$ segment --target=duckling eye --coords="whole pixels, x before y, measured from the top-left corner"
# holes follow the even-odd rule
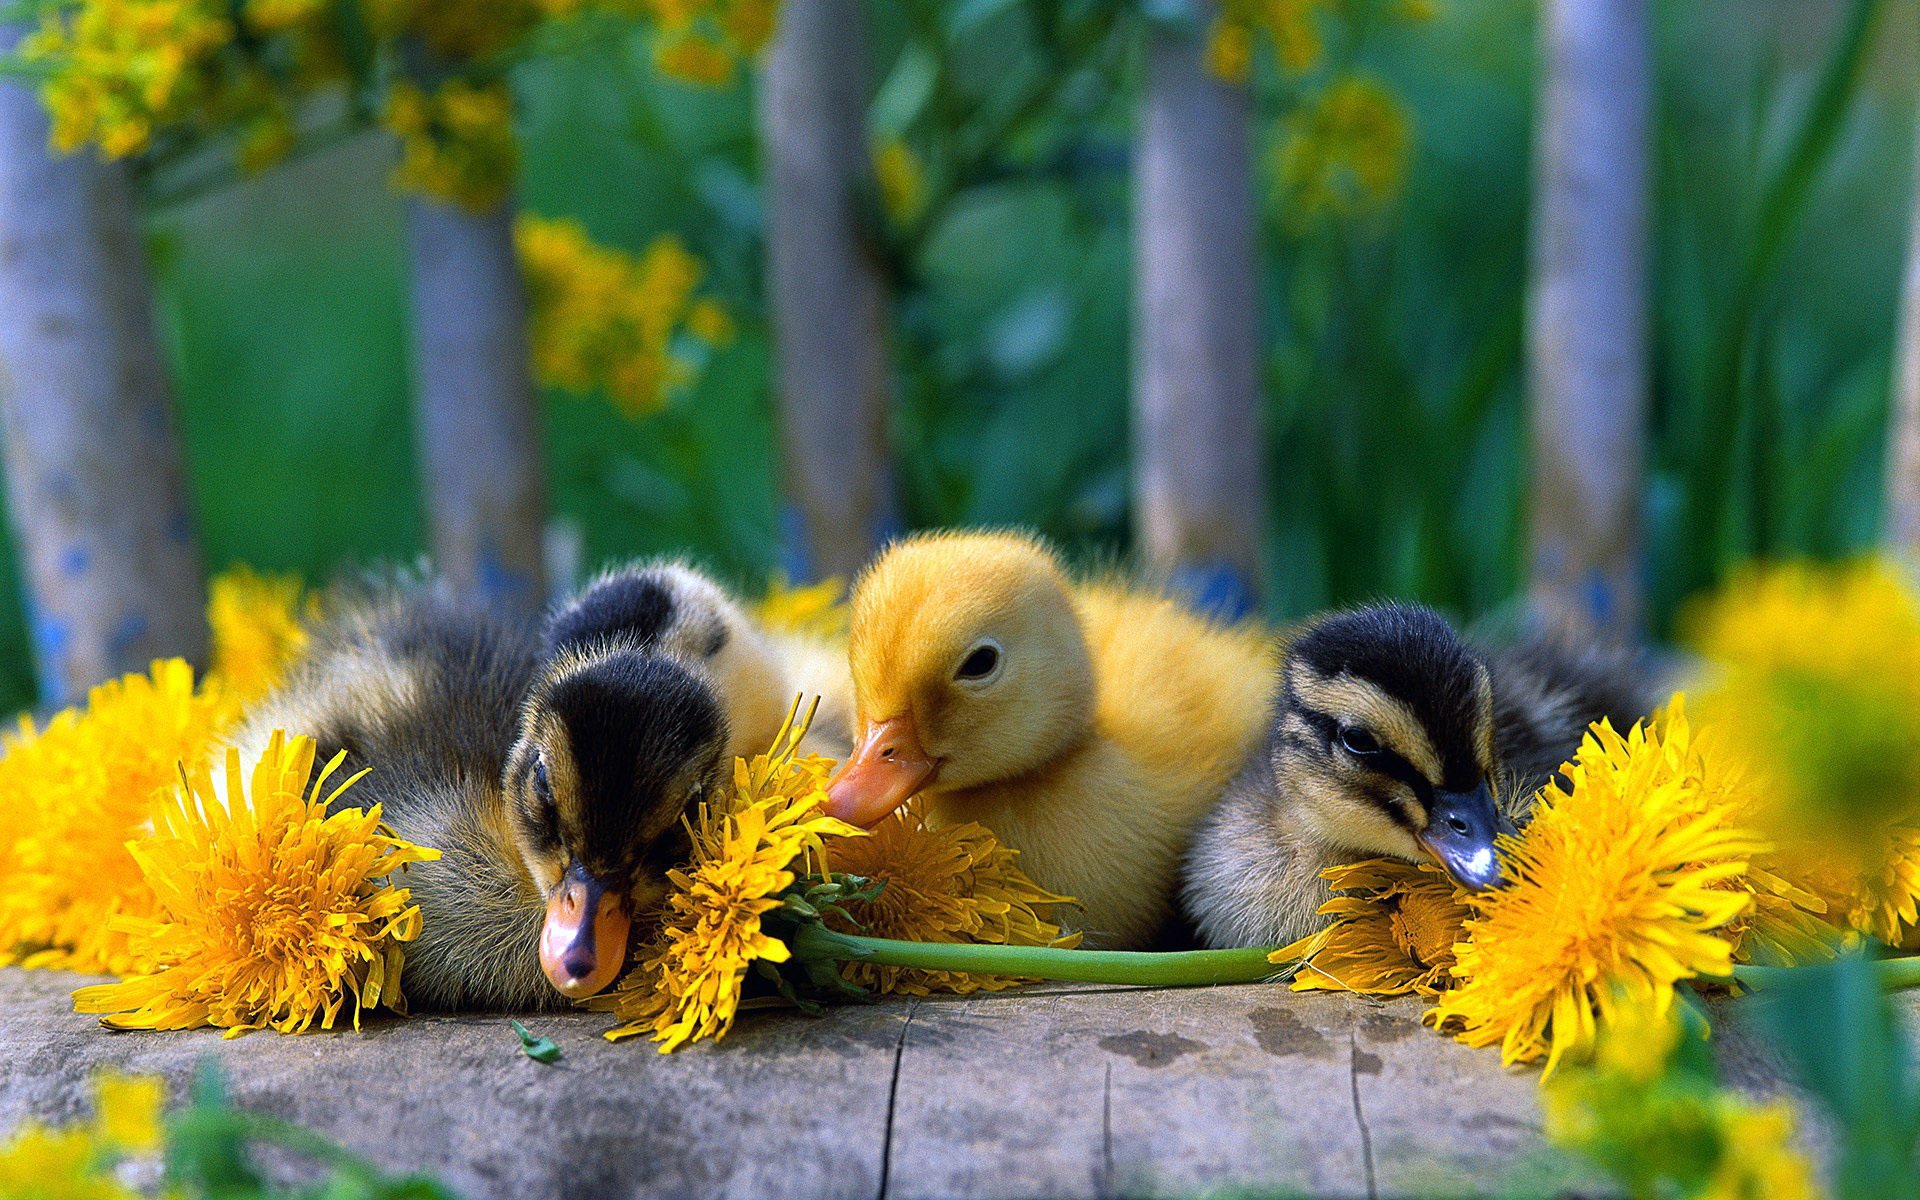
[[[1338,734],[1341,745],[1350,753],[1358,757],[1366,758],[1379,753],[1382,747],[1375,737],[1363,729],[1351,726],[1343,726]]]
[[[979,682],[992,678],[999,670],[1002,660],[1001,648],[993,641],[985,641],[971,649],[956,669],[955,678],[962,681]]]

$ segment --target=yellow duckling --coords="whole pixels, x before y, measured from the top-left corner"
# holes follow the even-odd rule
[[[1274,691],[1274,643],[1259,628],[1211,623],[1165,595],[1112,581],[1074,582],[1045,543],[1017,533],[970,532],[921,535],[892,544],[855,582],[849,648],[855,695],[855,753],[830,788],[830,813],[869,826],[920,792],[935,823],[980,822],[1021,853],[1021,864],[1040,885],[1076,897],[1084,908],[1077,924],[1091,945],[1137,947],[1152,944],[1173,914],[1174,881],[1191,832],[1263,737]]]

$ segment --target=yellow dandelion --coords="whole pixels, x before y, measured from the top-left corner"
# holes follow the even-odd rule
[[[1541,790],[1530,827],[1507,847],[1513,883],[1503,890],[1470,895],[1469,938],[1456,947],[1458,988],[1442,993],[1427,1019],[1471,1046],[1500,1045],[1507,1064],[1545,1059],[1549,1074],[1566,1054],[1586,1050],[1621,1001],[1666,1010],[1678,982],[1696,976],[1726,977],[1732,968],[1732,946],[1721,931],[1752,904],[1750,893],[1735,886],[1764,842],[1734,824],[1734,805],[1718,798],[1714,767],[1692,742],[1685,714],[1676,703],[1657,726],[1638,724],[1624,738],[1604,722],[1591,729],[1574,760],[1561,769],[1572,786],[1564,791],[1557,779]]]
[[[908,225],[920,214],[926,202],[927,190],[924,166],[920,158],[905,141],[897,137],[888,137],[879,141],[872,150],[871,155],[883,211],[889,220],[896,225]]]
[[[1381,81],[1367,75],[1339,79],[1288,117],[1278,152],[1278,173],[1290,220],[1299,225],[1322,216],[1357,216],[1379,211],[1396,198],[1402,188],[1412,143],[1409,118],[1402,104]]]
[[[846,584],[842,578],[832,577],[808,585],[794,585],[785,572],[776,570],[770,577],[764,594],[755,606],[756,615],[763,626],[774,631],[805,635],[832,640],[844,639],[848,630],[850,610],[846,602]]]
[[[156,662],[147,675],[131,675],[94,687],[83,710],[63,711],[40,729],[26,722],[0,762],[0,807],[10,815],[0,856],[8,867],[0,894],[0,961],[19,956],[27,966],[123,974],[138,967],[116,918],[150,913],[155,899],[126,843],[147,829],[153,797],[176,777],[180,763],[199,760],[231,719],[232,707],[218,688],[195,688],[192,668],[178,659]]]
[[[726,1036],[737,1012],[747,971],[757,963],[778,964],[791,958],[787,946],[762,928],[762,916],[780,905],[779,894],[796,881],[795,861],[829,836],[860,837],[861,830],[821,814],[830,761],[797,752],[808,722],[790,717],[767,754],[736,761],[732,793],[702,805],[689,826],[692,837],[692,862],[668,876],[674,886],[659,932],[633,972],[611,993],[589,1002],[590,1007],[613,1010],[624,1023],[605,1035],[610,1041],[648,1033],[666,1054],[686,1042]]]
[[[514,131],[512,91],[504,80],[474,83],[452,78],[429,94],[411,82],[397,82],[389,91],[382,122],[400,139],[403,156],[391,175],[397,189],[433,196],[477,213],[494,209],[505,197],[518,170],[519,148]]]
[[[653,60],[656,67],[663,75],[681,82],[709,88],[724,87],[733,81],[736,57],[728,44],[696,32],[662,39],[654,47]]]
[[[990,831],[974,822],[930,829],[920,805],[912,802],[862,837],[827,839],[822,869],[879,881],[885,885],[874,898],[845,902],[845,914],[827,913],[825,924],[840,932],[917,942],[978,943],[1030,946],[1077,945],[1078,935],[1068,937],[1042,913],[1071,899],[1042,890],[1016,865],[1017,853],[1003,846]],[[959,993],[1007,988],[1022,981],[1007,977],[846,962],[841,971],[850,982],[882,992],[925,995],[933,991]]]
[[[243,705],[266,694],[278,683],[287,666],[303,651],[308,641],[307,624],[317,612],[311,599],[303,601],[303,585],[296,575],[260,575],[244,565],[219,574],[211,583],[207,618],[212,636],[212,673],[235,702]]]
[[[182,772],[181,786],[156,808],[154,835],[129,847],[158,901],[155,916],[115,918],[150,971],[115,984],[82,988],[74,996],[76,1012],[101,1014],[104,1025],[126,1029],[225,1028],[228,1036],[267,1026],[286,1033],[332,1027],[344,1007],[357,1027],[362,1013],[381,1004],[405,1012],[401,989],[402,945],[418,936],[422,918],[407,889],[393,886],[388,877],[408,864],[436,860],[440,853],[396,839],[380,822],[380,808],[330,810],[360,775],[324,790],[345,756],[336,756],[313,781],[314,741],[275,731],[248,776],[236,748],[226,751],[224,796],[204,761]]]
[[[1708,1074],[1676,1068],[1677,1052],[1688,1035],[1674,1011],[1662,1013],[1648,1005],[1622,1004],[1614,1025],[1599,1038],[1593,1061],[1557,1076],[1541,1090],[1547,1135],[1554,1144],[1587,1157],[1608,1172],[1629,1196],[1671,1195],[1730,1200],[1767,1196],[1771,1200],[1810,1200],[1819,1194],[1809,1160],[1793,1146],[1794,1111],[1784,1101],[1757,1105],[1716,1086]]]
[[[161,1111],[165,1093],[165,1083],[157,1077],[125,1076],[107,1072],[94,1076],[94,1117],[91,1122],[54,1130],[32,1121],[24,1122],[0,1147],[0,1195],[19,1200],[138,1200],[141,1194],[122,1183],[115,1170],[127,1155],[151,1155],[161,1148]]]
[[[1871,560],[1835,566],[1793,563],[1748,568],[1736,574],[1721,593],[1693,605],[1683,615],[1683,634],[1710,666],[1696,709],[1750,779],[1749,821],[1772,836],[1779,849],[1765,860],[1769,871],[1823,898],[1838,925],[1891,943],[1901,940],[1920,916],[1920,594],[1900,567]]]
[[[1338,893],[1317,911],[1337,919],[1330,927],[1271,954],[1274,964],[1301,963],[1292,983],[1293,990],[1339,990],[1386,997],[1412,992],[1431,997],[1454,985],[1455,948],[1470,913],[1463,894],[1435,865],[1377,858],[1329,868],[1321,873]]]
[[[1219,79],[1232,84],[1244,84],[1250,79],[1253,55],[1253,32],[1246,24],[1223,17],[1216,17],[1209,28],[1204,55],[1205,64],[1208,70]]]
[[[709,298],[704,298],[693,303],[688,312],[686,322],[688,330],[703,341],[714,346],[726,346],[732,343],[738,331],[732,315],[724,305]]]

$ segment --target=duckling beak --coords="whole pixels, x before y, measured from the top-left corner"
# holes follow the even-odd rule
[[[867,724],[856,750],[838,775],[829,783],[826,814],[862,827],[872,827],[934,781],[940,763],[923,750],[911,714]]]
[[[1511,826],[1499,812],[1485,782],[1471,792],[1436,791],[1429,809],[1427,827],[1414,836],[1456,883],[1470,890],[1483,891],[1499,887],[1504,882],[1495,844],[1498,833],[1511,831]]]
[[[610,885],[608,881],[592,874],[577,862],[571,864],[550,901],[540,940],[539,954],[542,967],[553,987],[570,998],[578,999],[593,995],[612,983],[624,965],[630,928],[623,890]]]

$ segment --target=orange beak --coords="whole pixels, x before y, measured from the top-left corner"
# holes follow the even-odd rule
[[[597,994],[615,980],[625,962],[630,925],[623,889],[613,888],[576,862],[570,866],[550,901],[540,938],[539,955],[543,971],[556,989],[573,1000]]]
[[[854,753],[829,786],[826,814],[862,827],[872,827],[934,781],[939,765],[921,746],[911,714],[868,724]]]

